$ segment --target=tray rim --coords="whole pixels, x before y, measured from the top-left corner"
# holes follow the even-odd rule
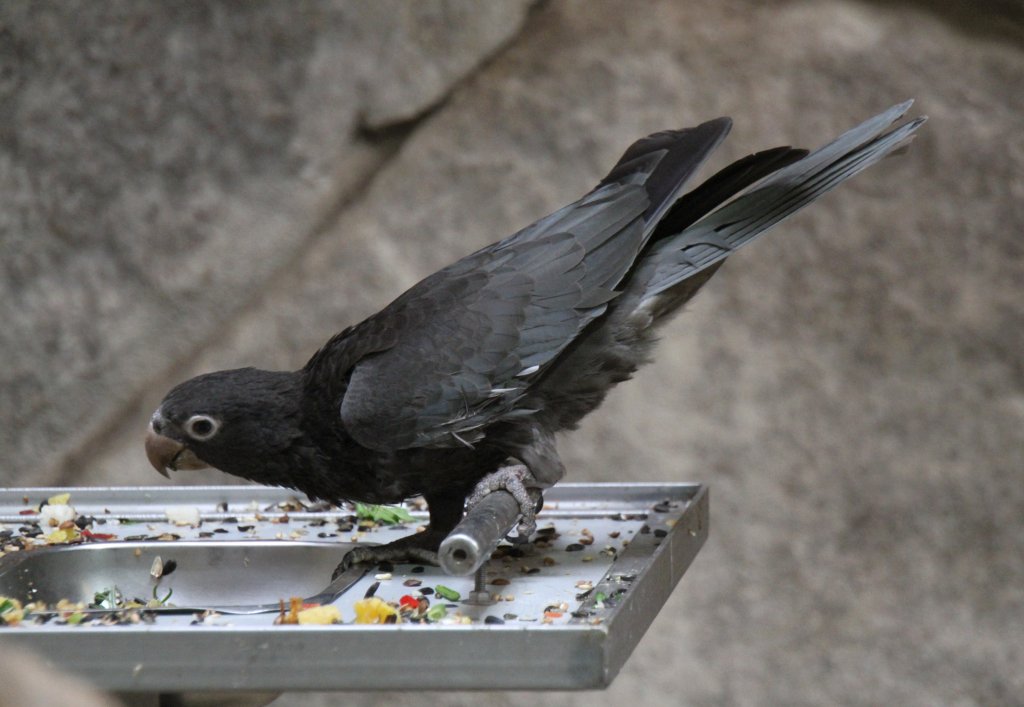
[[[604,502],[637,513],[636,503],[655,504],[665,499],[686,502],[678,512],[665,514],[664,537],[639,533],[612,563],[596,588],[623,585],[612,578],[637,573],[620,602],[596,625],[582,618],[563,625],[510,624],[365,626],[357,625],[265,627],[215,626],[50,627],[43,632],[15,627],[0,629],[0,639],[7,645],[35,651],[55,669],[68,669],[109,690],[132,692],[518,689],[591,689],[607,687],[634,650],[706,540],[708,532],[709,492],[705,485],[687,482],[591,483],[563,483],[546,492],[546,503],[566,506],[544,510],[548,516],[571,515],[572,507]],[[25,495],[37,499],[70,491],[75,507],[86,507],[90,499],[113,493],[123,498],[137,494],[147,503],[167,505],[175,498],[202,499],[214,506],[226,495],[229,502],[272,501],[297,496],[287,489],[232,485],[172,487],[21,487],[0,489],[0,509]]]

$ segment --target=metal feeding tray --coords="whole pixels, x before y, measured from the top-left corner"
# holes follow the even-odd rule
[[[465,600],[479,597],[481,577],[451,576],[434,566],[412,565],[354,570],[329,584],[331,572],[353,543],[383,543],[415,531],[427,521],[423,506],[408,506],[414,521],[397,526],[359,524],[351,509],[310,506],[284,490],[255,487],[29,488],[0,490],[0,596],[37,604],[18,624],[0,628],[0,639],[8,646],[33,650],[57,669],[77,673],[103,688],[126,693],[403,689],[591,689],[609,686],[705,541],[708,530],[708,494],[702,485],[677,483],[563,484],[547,491],[537,534],[527,544],[482,547],[487,604]],[[389,602],[421,594],[446,608],[446,617],[431,623],[355,624],[355,603],[370,594]],[[343,622],[329,625],[278,624],[280,603],[293,597],[338,607]],[[37,512],[42,502],[68,492],[76,523],[63,525],[74,544],[47,544],[65,539]],[[101,596],[159,604],[159,608],[117,613],[102,609]],[[59,600],[98,605],[92,610],[54,609]]]

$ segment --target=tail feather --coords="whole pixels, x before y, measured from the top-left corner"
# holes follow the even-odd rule
[[[926,118],[919,118],[885,133],[883,131],[905,113],[909,106],[907,101],[863,123],[822,148],[774,172],[757,186],[671,236],[661,236],[644,255],[629,285],[642,288],[644,301],[660,294],[724,259],[738,248],[848,179],[906,144]]]
[[[727,166],[678,200],[666,214],[655,230],[652,240],[657,241],[677,234],[745,189],[769,175],[807,156],[808,151],[789,147],[779,147],[749,155]]]

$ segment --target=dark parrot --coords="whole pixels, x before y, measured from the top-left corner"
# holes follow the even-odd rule
[[[425,278],[376,314],[332,337],[300,370],[287,372],[244,368],[203,374],[173,388],[153,415],[145,446],[149,459],[159,472],[212,467],[256,482],[295,489],[316,500],[393,503],[421,493],[429,507],[429,528],[388,545],[350,551],[341,567],[359,561],[433,561],[439,544],[472,504],[494,490],[505,488],[520,502],[522,537],[533,531],[538,491],[559,482],[566,471],[556,450],[556,433],[572,429],[602,402],[607,392],[650,359],[658,328],[700,289],[733,251],[826,192],[908,142],[925,117],[894,127],[910,106],[910,101],[875,116],[815,152],[783,147],[752,154],[725,167],[688,193],[686,182],[730,131],[731,120],[721,117],[692,128],[655,133],[632,144],[605,178],[581,199]]]

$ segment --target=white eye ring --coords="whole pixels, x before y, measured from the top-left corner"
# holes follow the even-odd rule
[[[198,441],[206,441],[212,438],[216,434],[219,429],[220,425],[219,421],[207,415],[201,414],[191,416],[184,426],[185,432],[194,439]]]

